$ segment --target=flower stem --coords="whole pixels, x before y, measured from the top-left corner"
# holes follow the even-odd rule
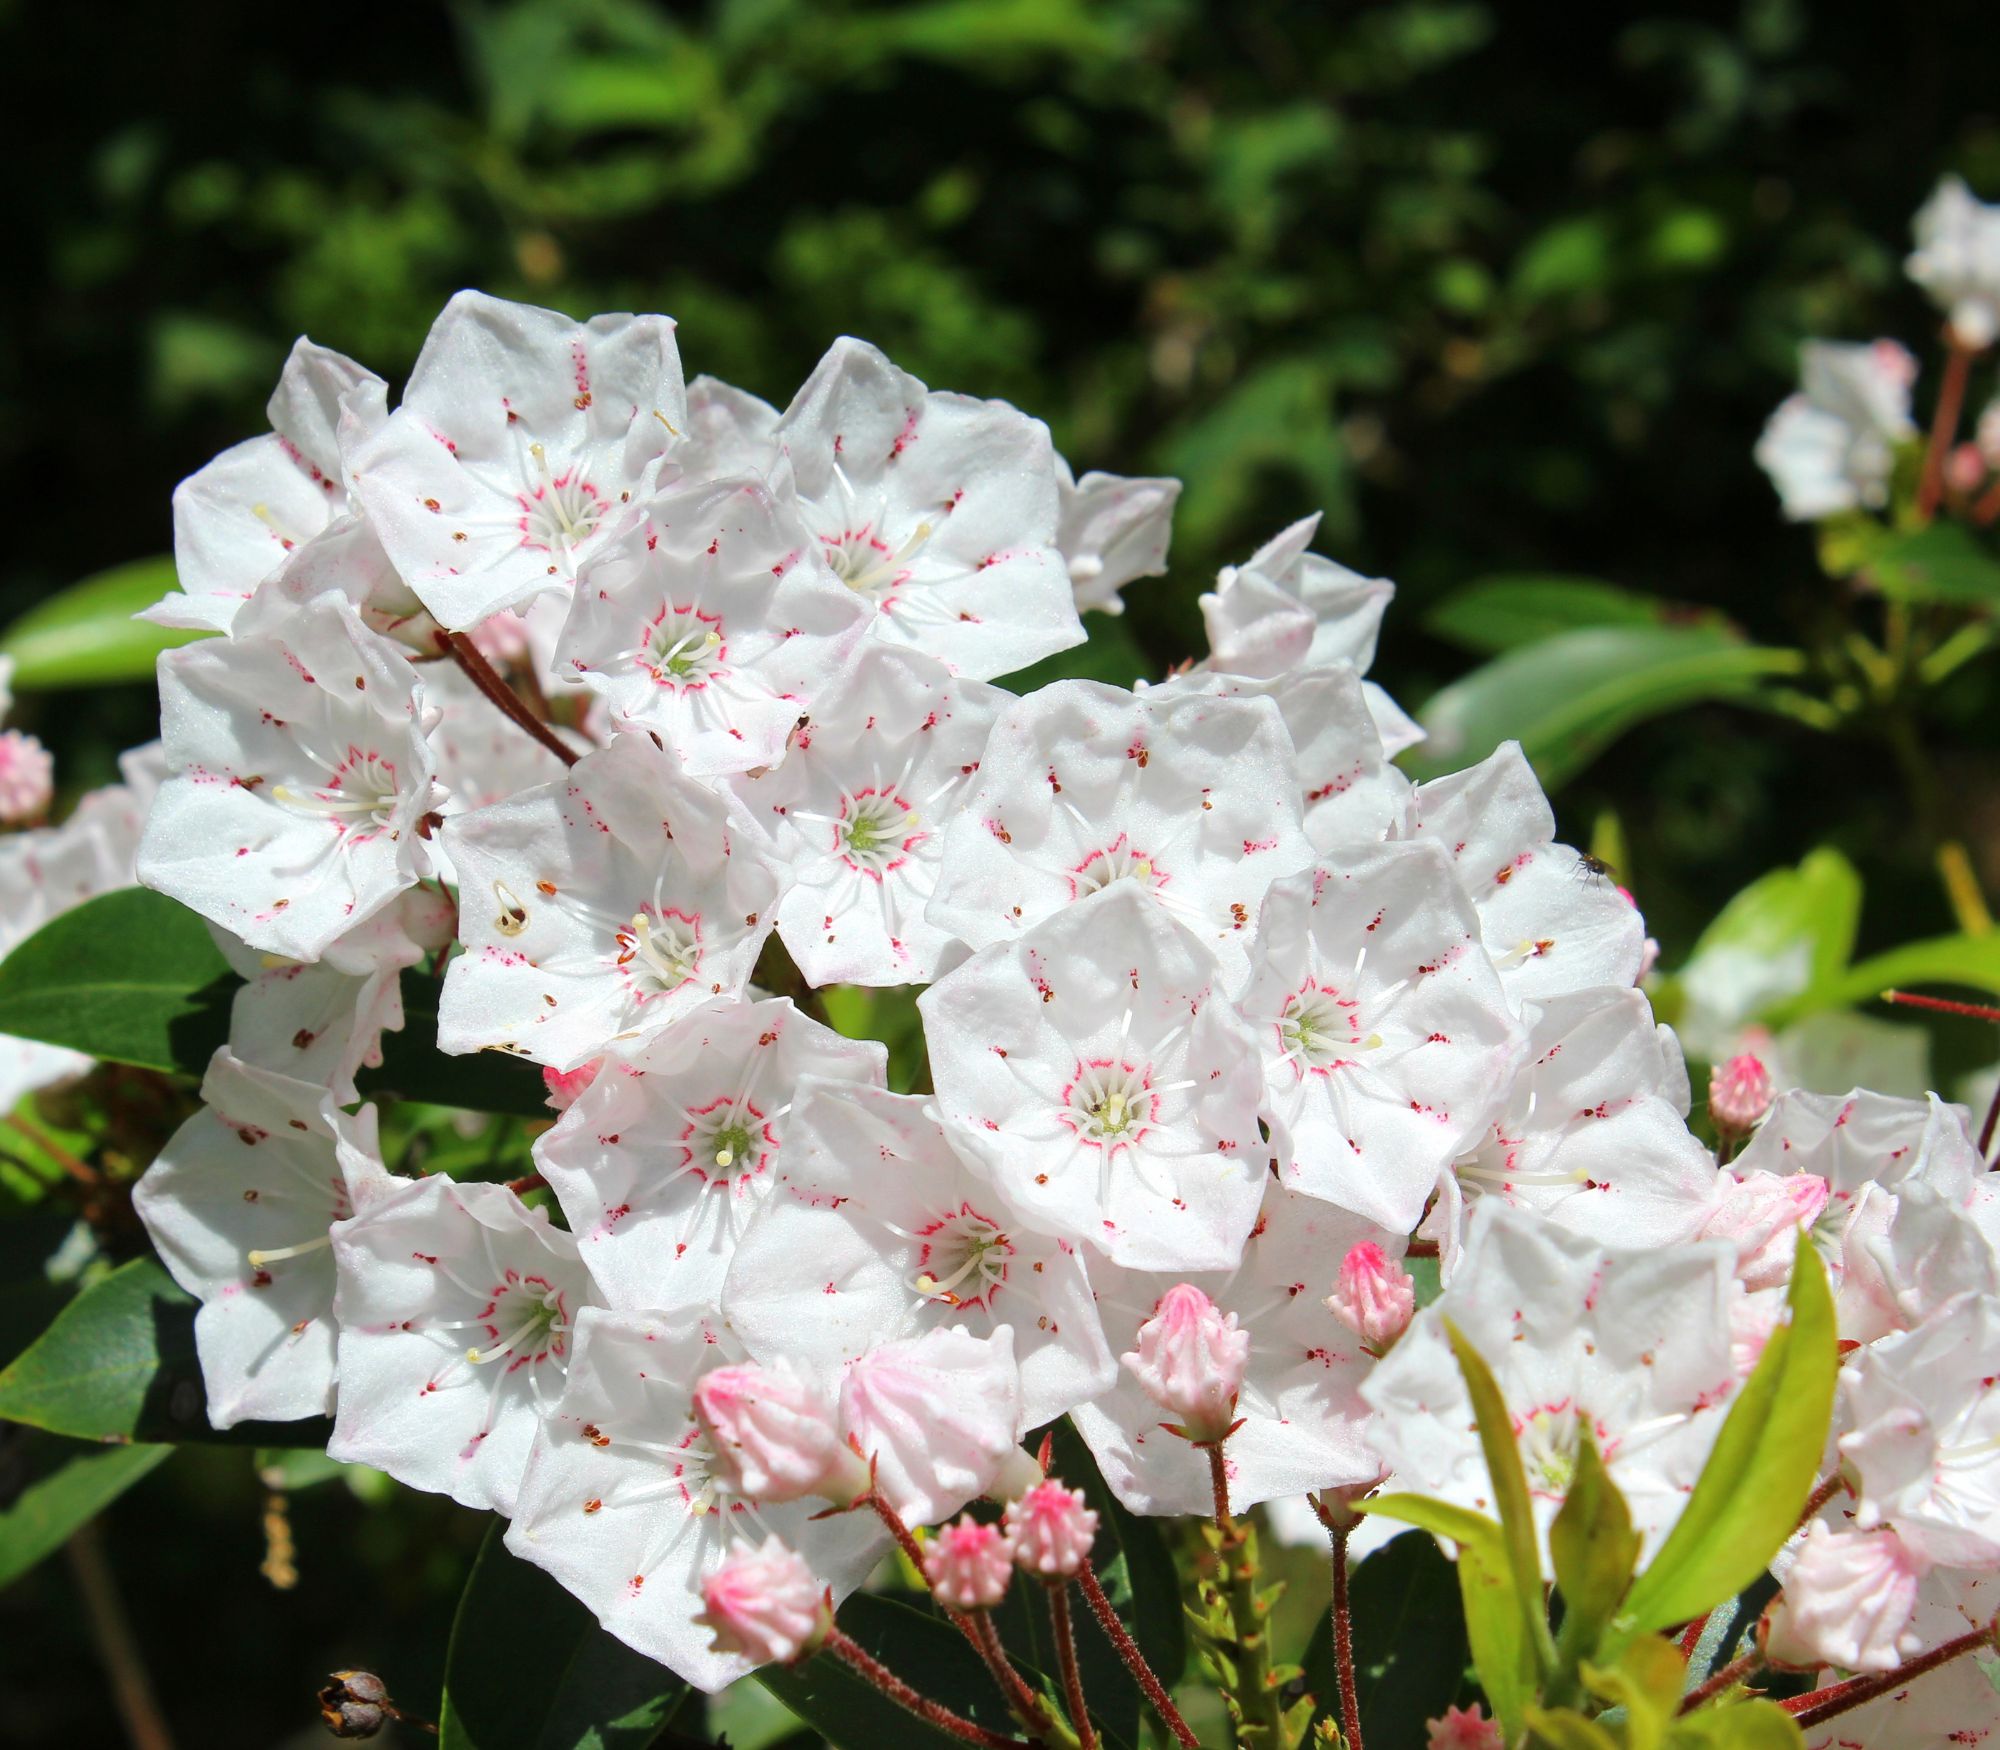
[[[18,1113],[6,1115],[5,1122],[79,1184],[94,1188],[99,1182],[99,1174]]]
[[[1349,1531],[1344,1525],[1330,1525],[1332,1580],[1331,1628],[1336,1659],[1344,1750],[1363,1750],[1352,1642],[1352,1622],[1349,1589],[1348,1547]]]
[[[1990,1623],[1946,1642],[1888,1672],[1858,1677],[1780,1703],[1802,1728],[1813,1726],[1863,1705],[1968,1652],[1993,1644],[1995,1625]]]
[[[1943,495],[1945,458],[1958,429],[1974,351],[1948,334],[1948,352],[1924,459],[1916,505],[1917,514],[1926,522],[1935,514]]]
[[[444,633],[448,650],[461,669],[487,699],[538,742],[569,766],[576,765],[579,755],[546,724],[537,718],[502,679],[463,632]]]
[[[111,1686],[112,1696],[133,1750],[172,1750],[173,1742],[104,1550],[102,1528],[93,1520],[74,1533],[66,1548],[73,1576],[83,1599],[91,1636]]]
[[[1802,1510],[1795,1530],[1801,1530],[1838,1494],[1845,1490],[1846,1484],[1838,1469],[1816,1486]]]
[[[1699,1685],[1684,1696],[1677,1711],[1682,1714],[1689,1713],[1711,1698],[1741,1681],[1764,1664],[1764,1653],[1754,1648],[1738,1658],[1720,1667]]]
[[[1083,1594],[1103,1631],[1131,1673],[1161,1721],[1185,1750],[1200,1750],[1199,1742],[1172,1700],[1158,1675],[1154,1673],[1142,1652],[1117,1615],[1093,1570],[1086,1564],[1077,1575]]]
[[[1227,1475],[1220,1441],[1206,1444],[1216,1509],[1215,1553],[1233,1641],[1228,1646],[1228,1665],[1234,1676],[1226,1688],[1239,1742],[1271,1750],[1289,1745],[1284,1704],[1272,1663],[1268,1630],[1268,1602],[1259,1595],[1257,1562],[1252,1530],[1229,1513]]]
[[[847,1664],[883,1694],[919,1718],[966,1743],[987,1747],[991,1750],[1018,1750],[1021,1741],[980,1726],[916,1691],[837,1628],[829,1628],[823,1647]]]
[[[1053,1634],[1055,1640],[1066,1704],[1078,1736],[1079,1750],[1096,1750],[1097,1740],[1089,1715],[1078,1662],[1066,1579],[1049,1580],[1046,1585]]]

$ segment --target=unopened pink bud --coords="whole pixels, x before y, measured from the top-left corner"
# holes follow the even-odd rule
[[[1960,443],[1950,451],[1945,463],[1944,474],[1947,485],[1953,490],[1962,493],[1975,492],[1982,482],[1986,471],[1985,460],[1977,443]]]
[[[1480,1705],[1475,1703],[1469,1710],[1451,1706],[1444,1715],[1427,1721],[1428,1750],[1504,1750],[1505,1742],[1499,1724],[1486,1718]]]
[[[1048,1480],[1026,1491],[1005,1508],[1005,1520],[1012,1543],[1014,1560],[1023,1570],[1050,1578],[1075,1576],[1088,1562],[1098,1524],[1098,1514],[1087,1506],[1083,1491],[1066,1489],[1059,1481]]]
[[[1400,1260],[1392,1259],[1374,1242],[1363,1242],[1350,1249],[1340,1266],[1334,1291],[1326,1300],[1327,1308],[1360,1337],[1365,1350],[1378,1357],[1385,1354],[1406,1329],[1415,1311],[1415,1285]]]
[[[571,1070],[561,1071],[548,1066],[543,1069],[547,1105],[557,1112],[566,1111],[595,1079],[602,1065],[603,1059],[593,1059]]]
[[[1719,1131],[1736,1136],[1748,1133],[1768,1112],[1776,1092],[1769,1071],[1760,1057],[1748,1052],[1735,1056],[1713,1069],[1710,1086],[1710,1113]]]
[[[37,739],[17,730],[0,731],[0,824],[17,825],[40,819],[48,812],[53,792],[53,758]]]
[[[760,1549],[742,1543],[701,1585],[705,1608],[694,1620],[711,1631],[714,1651],[740,1655],[758,1665],[792,1662],[813,1653],[824,1640],[833,1622],[830,1595],[795,1553],[773,1534]]]
[[[947,1608],[961,1611],[997,1607],[1007,1592],[1013,1570],[1013,1547],[998,1527],[965,1516],[935,1532],[924,1555],[924,1571],[936,1599]]]
[[[844,1505],[866,1489],[866,1473],[856,1455],[840,1440],[830,1398],[786,1368],[745,1364],[715,1368],[698,1381],[691,1396],[694,1414],[710,1443],[714,1472],[735,1494],[762,1504],[782,1503],[821,1494]]]
[[[1151,1317],[1138,1330],[1138,1349],[1120,1357],[1154,1401],[1181,1418],[1181,1432],[1194,1442],[1207,1443],[1224,1439],[1230,1431],[1249,1347],[1249,1333],[1239,1329],[1234,1314],[1224,1315],[1202,1290],[1183,1282],[1162,1295]]]
[[[1720,1198],[1701,1228],[1701,1238],[1731,1240],[1738,1249],[1737,1275],[1747,1288],[1756,1290],[1780,1286],[1789,1280],[1795,1250],[1797,1229],[1815,1222],[1831,1198],[1827,1180],[1811,1174],[1778,1175],[1759,1169],[1744,1175],[1722,1174],[1719,1184]]]
[[[1890,1671],[1922,1648],[1922,1639],[1910,1629],[1920,1584],[1929,1566],[1892,1531],[1836,1532],[1817,1519],[1786,1576],[1784,1590],[1765,1618],[1759,1638],[1768,1658],[1779,1665],[1810,1668],[1828,1664],[1856,1673]]]

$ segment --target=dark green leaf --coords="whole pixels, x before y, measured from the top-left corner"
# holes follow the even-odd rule
[[[496,1050],[457,1056],[440,1052],[436,1046],[440,981],[413,968],[404,970],[400,981],[406,1020],[402,1031],[383,1034],[383,1064],[358,1073],[355,1084],[364,1099],[403,1098],[435,1105],[548,1119],[547,1090],[538,1065]]]
[[[2000,603],[2000,561],[1965,524],[1939,520],[1920,530],[1892,535],[1872,551],[1865,575],[1886,594],[1902,600],[1978,604]]]
[[[995,684],[1022,696],[1058,680],[1083,679],[1127,687],[1154,668],[1125,626],[1123,618],[1097,614],[1085,622],[1089,635],[1086,641],[1045,658],[1024,669],[1000,678]]]
[[[0,638],[0,655],[14,658],[12,685],[22,691],[83,687],[152,679],[158,653],[203,635],[192,631],[177,631],[134,620],[132,614],[155,603],[178,586],[172,559],[164,557],[133,562],[86,578],[36,606],[14,622]]]
[[[42,1336],[0,1373],[0,1418],[83,1439],[103,1441],[211,1441],[268,1446],[324,1446],[331,1425],[322,1417],[284,1423],[250,1422],[219,1432],[210,1427],[193,1334],[194,1303],[152,1258],[131,1261],[98,1281],[65,1306]]]
[[[1630,728],[1647,719],[1708,700],[1751,701],[1765,679],[1800,673],[1806,659],[1796,651],[1744,644],[1718,628],[1693,626],[1625,627],[1577,630],[1517,648],[1434,695],[1420,714],[1430,740],[1405,759],[1415,777],[1428,778],[1475,763],[1507,739],[1518,739],[1547,787],[1558,788]]]
[[[1456,1571],[1430,1536],[1411,1533],[1394,1538],[1354,1568],[1349,1590],[1358,1702],[1370,1750],[1429,1750],[1428,1722],[1459,1700],[1469,1651]],[[1318,1718],[1337,1718],[1338,1675],[1333,1651],[1330,1615],[1322,1615],[1304,1658],[1306,1686],[1319,1700]]]
[[[173,1448],[165,1445],[98,1447],[53,1440],[15,1430],[0,1430],[10,1446],[15,1438],[43,1449],[32,1454],[7,1452],[8,1463],[32,1464],[39,1474],[0,1508],[0,1587],[7,1586],[67,1540],[69,1536],[171,1455]]]
[[[1699,1617],[1755,1580],[1792,1532],[1815,1483],[1830,1421],[1838,1362],[1834,1309],[1822,1265],[1813,1246],[1801,1240],[1788,1297],[1790,1323],[1775,1330],[1750,1378],[1738,1394],[1683,1513],[1629,1593],[1615,1630],[1626,1635],[1665,1628]]]
[[[1428,630],[1466,650],[1492,656],[1566,632],[1593,627],[1677,624],[1723,624],[1714,611],[1679,608],[1658,598],[1595,579],[1563,576],[1507,575],[1482,578],[1451,594],[1425,617]]]
[[[1605,1469],[1589,1427],[1581,1431],[1575,1475],[1552,1524],[1548,1541],[1558,1586],[1564,1598],[1564,1615],[1559,1641],[1559,1657],[1565,1677],[1573,1675],[1579,1662],[1593,1654],[1600,1633],[1631,1585],[1641,1542],[1620,1491]]]
[[[658,1737],[689,1687],[668,1669],[625,1646],[600,1628],[588,1610],[547,1573],[513,1556],[504,1546],[504,1522],[494,1520],[461,1595],[448,1651],[439,1750],[642,1750]]]

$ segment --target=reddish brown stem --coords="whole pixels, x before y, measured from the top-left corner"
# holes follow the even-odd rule
[[[14,1112],[6,1117],[7,1124],[56,1164],[66,1174],[80,1184],[91,1187],[97,1186],[100,1176],[96,1171],[20,1115]]]
[[[1968,1003],[1899,990],[1892,989],[1882,992],[1882,1000],[1891,1003],[2000,1023],[2000,1008]]]
[[[1028,1716],[1021,1720],[1035,1745],[1043,1746],[1046,1717],[1037,1698],[1026,1689],[1025,1682],[1012,1665],[989,1614],[983,1611],[964,1613],[972,1631],[973,1640],[1002,1694],[1008,1697],[1019,1718],[1022,1713],[1021,1703],[1016,1698],[1018,1691],[1029,1703]]]
[[[1925,454],[1916,505],[1917,514],[1927,522],[1935,513],[1943,496],[1945,459],[1958,430],[1974,351],[1948,336],[1948,354]]]
[[[1338,1680],[1342,1730],[1347,1750],[1363,1750],[1356,1678],[1353,1655],[1348,1563],[1348,1529],[1342,1525],[1328,1526],[1332,1549],[1332,1601],[1331,1622]]]
[[[829,1629],[824,1646],[880,1691],[908,1711],[961,1741],[995,1750],[1017,1750],[1022,1741],[981,1727],[916,1691],[836,1627]]]
[[[1164,1686],[1117,1615],[1093,1570],[1086,1564],[1077,1576],[1083,1594],[1101,1628],[1132,1674],[1159,1718],[1185,1750],[1200,1750],[1199,1742],[1171,1699]]]
[[[1795,1530],[1804,1528],[1838,1494],[1847,1488],[1843,1478],[1837,1471],[1816,1486],[1804,1507]]]
[[[533,1191],[546,1188],[546,1180],[538,1171],[507,1181],[506,1188],[519,1196],[524,1196]]]
[[[1046,1582],[1052,1628],[1057,1650],[1066,1704],[1082,1750],[1096,1750],[1097,1740],[1089,1715],[1083,1690],[1069,1603],[1067,1580],[1058,1578]]]
[[[1764,1663],[1764,1656],[1760,1650],[1754,1649],[1716,1670],[1702,1683],[1684,1696],[1678,1711],[1682,1714],[1689,1713],[1711,1698],[1738,1683]]]
[[[1230,1529],[1232,1521],[1229,1504],[1227,1476],[1221,1442],[1214,1442],[1203,1445],[1209,1461],[1216,1523],[1225,1533]]]
[[[1989,525],[2000,516],[2000,480],[1996,480],[1975,502],[1971,511],[1972,519],[1981,526]]]
[[[1711,1613],[1705,1613],[1690,1622],[1684,1630],[1679,1643],[1679,1648],[1684,1660],[1691,1659],[1708,1624]]]
[[[1895,1671],[1852,1678],[1842,1683],[1781,1702],[1802,1728],[1814,1726],[1873,1700],[1962,1655],[1993,1643],[1995,1625],[1990,1624],[1966,1633],[1902,1664]]]
[[[574,766],[580,756],[548,726],[534,715],[484,658],[466,635],[460,632],[445,633],[449,651],[461,669],[489,701],[542,745],[568,765]]]

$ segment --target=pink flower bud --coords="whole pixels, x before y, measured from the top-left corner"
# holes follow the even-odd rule
[[[1977,490],[1984,478],[1986,470],[1985,460],[1977,443],[1960,443],[1951,450],[1945,462],[1944,474],[1947,485],[1956,492],[1969,494]]]
[[[557,1112],[566,1111],[595,1079],[603,1063],[603,1058],[591,1060],[569,1071],[561,1071],[548,1066],[543,1069],[547,1105]]]
[[[945,1607],[958,1610],[989,1609],[998,1605],[1008,1589],[1013,1569],[1013,1547],[998,1527],[966,1516],[938,1530],[925,1553],[924,1570],[935,1598]]]
[[[1051,1578],[1073,1576],[1087,1564],[1096,1533],[1099,1515],[1087,1507],[1083,1491],[1066,1489],[1060,1482],[1049,1480],[1032,1487],[1005,1508],[1005,1520],[1013,1547],[1013,1561],[1025,1571]]]
[[[1400,1260],[1391,1260],[1375,1242],[1363,1242],[1350,1249],[1341,1265],[1333,1293],[1326,1300],[1327,1308],[1360,1337],[1366,1352],[1379,1357],[1391,1347],[1407,1328],[1415,1309],[1415,1285]]]
[[[17,730],[0,731],[0,824],[21,824],[38,819],[47,813],[53,793],[53,758],[37,739]]]
[[[715,1474],[738,1496],[763,1504],[782,1503],[820,1494],[843,1505],[867,1489],[866,1469],[838,1435],[832,1404],[822,1392],[786,1368],[744,1364],[714,1368],[697,1383],[691,1396],[694,1414],[708,1438]]]
[[[1710,1113],[1719,1131],[1727,1135],[1745,1135],[1767,1114],[1776,1092],[1769,1071],[1760,1057],[1745,1051],[1713,1069],[1710,1086]]]
[[[1784,1591],[1767,1614],[1760,1635],[1768,1658],[1778,1664],[1810,1669],[1826,1663],[1855,1673],[1890,1671],[1923,1647],[1921,1638],[1910,1630],[1921,1580],[1930,1566],[1892,1531],[1838,1532],[1816,1519],[1785,1579]]]
[[[1224,1315],[1203,1291],[1185,1282],[1169,1290],[1156,1305],[1154,1313],[1138,1330],[1138,1349],[1120,1357],[1154,1401],[1182,1419],[1181,1433],[1194,1442],[1207,1443],[1224,1439],[1230,1431],[1249,1347],[1249,1333],[1238,1329],[1235,1315]]]
[[[1723,1174],[1718,1183],[1719,1199],[1701,1228],[1701,1238],[1732,1240],[1738,1251],[1737,1276],[1751,1291],[1780,1286],[1789,1280],[1798,1228],[1815,1222],[1831,1197],[1827,1181],[1812,1174],[1779,1175],[1758,1170],[1743,1175]]]
[[[822,1643],[833,1622],[830,1595],[796,1554],[773,1534],[760,1549],[742,1543],[701,1585],[705,1607],[694,1620],[711,1631],[714,1651],[743,1656],[755,1664],[789,1663],[811,1654]]]
[[[1443,1716],[1427,1721],[1428,1750],[1504,1750],[1505,1741],[1498,1724],[1485,1718],[1481,1705],[1475,1704],[1469,1710],[1451,1706]]]

